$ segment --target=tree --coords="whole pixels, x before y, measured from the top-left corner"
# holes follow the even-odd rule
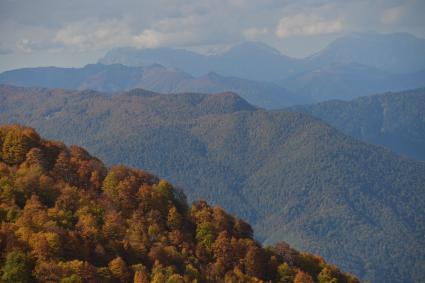
[[[245,238],[252,238],[253,234],[253,232],[252,228],[249,224],[244,221],[240,219],[238,219],[235,224],[234,227],[235,232],[238,237]]]
[[[283,283],[291,283],[294,281],[295,273],[289,266],[287,263],[282,263],[284,264],[279,265],[277,271],[278,282]]]
[[[14,128],[10,128],[5,137],[2,147],[2,159],[7,163],[12,165],[21,163],[25,160],[27,152],[29,151],[31,147],[34,143],[33,139],[39,139],[38,135],[31,129],[23,129],[16,127],[12,127]]]
[[[196,238],[200,244],[204,246],[209,253],[211,252],[213,242],[214,242],[215,237],[215,233],[213,224],[209,222],[203,222],[198,225],[196,229]]]
[[[266,262],[265,257],[262,251],[259,247],[252,245],[248,248],[248,250],[244,260],[245,264],[245,266],[246,274],[252,276],[262,279],[264,277],[266,268]]]
[[[116,257],[116,258],[109,262],[108,266],[110,271],[114,278],[118,279],[121,282],[128,282],[130,275],[126,264],[122,258],[120,257]]]
[[[53,232],[38,232],[40,233],[35,233],[31,236],[29,244],[32,248],[32,253],[36,258],[41,259],[53,258],[61,255],[62,250],[62,246],[59,235]]]
[[[158,261],[155,261],[154,265],[151,272],[151,283],[162,283],[166,282],[167,278],[166,271]]]
[[[36,166],[40,168],[44,171],[46,170],[48,166],[47,161],[43,154],[42,150],[38,148],[33,148],[26,154],[26,158],[25,162],[27,166]]]
[[[231,232],[231,229],[233,225],[233,220],[221,207],[217,206],[213,208],[213,212],[214,224],[215,226],[218,231],[224,231]]]
[[[227,270],[231,268],[234,261],[232,250],[232,247],[230,243],[230,240],[226,231],[221,231],[214,243],[212,247],[213,251],[214,257],[221,262],[225,270]]]
[[[58,156],[55,162],[55,164],[53,170],[54,175],[61,178],[62,179],[66,182],[75,186],[77,182],[77,178],[75,170],[70,162],[70,157],[68,152],[62,151]]]
[[[168,213],[167,220],[167,226],[168,226],[170,230],[177,230],[181,228],[183,221],[182,217],[178,211],[177,210],[175,206],[172,206],[169,211]]]
[[[83,282],[81,277],[80,276],[76,274],[73,274],[69,276],[64,278],[59,282],[61,283],[81,283]]]
[[[32,282],[32,270],[33,266],[31,260],[25,253],[18,251],[12,251],[6,256],[6,260],[2,268],[2,274],[1,278],[3,283],[21,283]]]
[[[103,182],[102,188],[106,195],[112,200],[116,199],[119,195],[118,194],[118,184],[125,178],[130,174],[129,169],[128,170],[125,166],[119,165],[118,166],[112,167],[107,174]]]
[[[308,274],[300,270],[299,270],[296,275],[293,282],[296,283],[314,283],[314,282],[311,276]]]
[[[281,241],[277,243],[272,247],[272,250],[280,256],[282,257],[283,261],[287,262],[288,264],[292,266],[294,264],[299,253],[295,250],[292,248],[291,248],[289,244],[283,241]]]
[[[132,267],[132,268],[134,272],[134,283],[149,283],[150,281],[149,275],[147,270],[145,266],[142,264],[138,264],[133,266]]]
[[[170,200],[174,200],[174,197],[173,188],[168,182],[164,180],[160,180],[160,181],[156,187],[156,190],[166,199],[172,201]]]
[[[105,237],[109,240],[115,240],[120,239],[124,236],[125,232],[125,227],[123,217],[122,219],[121,214],[114,210],[106,214],[105,218],[104,218],[103,233]]]
[[[319,272],[318,279],[319,283],[338,283],[338,279],[336,278],[335,277],[331,269],[327,267],[324,267],[320,273]]]
[[[166,283],[185,283],[184,279],[181,275],[177,274],[175,274],[171,275],[167,280]]]

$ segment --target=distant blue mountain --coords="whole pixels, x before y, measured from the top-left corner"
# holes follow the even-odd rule
[[[358,64],[367,66],[394,73],[408,73],[420,71],[425,69],[425,39],[419,38],[407,33],[401,33],[383,34],[375,32],[368,32],[364,33],[352,33],[337,39],[330,44],[323,50],[305,59],[304,62],[309,68],[316,68],[331,64]]]
[[[408,89],[425,87],[425,69],[417,72],[409,73],[395,74],[372,67],[354,63],[348,64],[334,63],[306,71],[297,74],[283,79],[278,84],[296,94],[301,95],[310,101],[320,102],[333,99],[348,100],[358,97],[391,91],[399,91]]]
[[[227,77],[211,72],[200,77],[196,77],[174,68],[168,68],[158,64],[142,67],[134,67],[117,64],[106,65],[102,64],[94,64],[79,68],[60,68],[52,67],[17,69],[0,74],[0,84],[6,84],[25,87],[37,87],[56,88],[75,89],[79,90],[90,89],[108,93],[125,91],[135,88],[140,88],[161,93],[177,93],[190,92],[215,93],[229,91],[238,93],[251,104],[265,108],[277,108],[310,102],[301,96],[294,96],[284,88],[274,83],[255,81],[232,77]]]
[[[406,33],[384,34],[370,33],[351,33],[336,40],[321,51],[304,59],[296,59],[285,56],[277,50],[258,42],[244,42],[221,54],[205,55],[183,49],[161,48],[142,49],[128,48],[120,48],[112,50],[99,60],[99,64],[88,65],[82,68],[57,68],[53,67],[22,69],[0,73],[0,83],[20,86],[75,89],[92,89],[104,92],[112,92],[128,90],[132,88],[141,88],[162,93],[185,92],[199,92],[208,93],[228,91],[236,92],[249,102],[258,106],[271,109],[306,103],[337,99],[349,100],[357,97],[384,92],[425,87],[425,40]]]
[[[304,59],[291,58],[282,54],[277,50],[259,42],[244,42],[235,46],[222,54],[214,55],[205,55],[181,49],[163,48],[140,49],[130,48],[120,48],[109,51],[99,62],[105,64],[114,64],[119,63],[131,66],[149,65],[155,63],[170,67],[175,67],[197,76],[212,71],[228,76],[233,76],[255,80],[272,81],[280,80],[297,73],[336,64],[355,64],[362,65],[392,73],[411,73],[425,69],[425,40],[406,33],[383,34],[374,32],[365,32],[363,33],[350,33],[335,40],[319,52]]]
[[[98,61],[103,64],[114,64],[118,63],[131,66],[144,66],[156,63],[169,67],[175,67],[196,76],[200,76],[209,72],[215,72],[227,76],[231,76],[254,80],[269,81],[275,81],[294,72],[296,67],[300,65],[299,60],[285,56],[278,51],[262,43],[256,42],[245,42],[235,46],[226,52],[221,54],[213,55],[204,55],[182,49],[162,48],[143,49],[127,48],[118,48],[110,51]]]

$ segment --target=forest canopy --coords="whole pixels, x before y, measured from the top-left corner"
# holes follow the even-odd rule
[[[189,206],[182,192],[166,181],[144,171],[119,165],[108,168],[99,160],[78,146],[66,147],[62,142],[43,140],[33,129],[15,125],[0,126],[0,218],[1,282],[186,282],[359,282],[356,278],[327,263],[319,256],[298,252],[283,242],[272,247],[263,248],[253,237],[253,230],[249,224],[227,213],[220,206],[213,207],[201,199]]]

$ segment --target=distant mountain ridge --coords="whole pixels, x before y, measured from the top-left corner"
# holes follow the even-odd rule
[[[417,72],[425,69],[425,39],[416,37],[408,33],[391,33],[385,34],[374,32],[354,32],[338,38],[330,44],[324,49],[313,55],[306,58],[306,63],[311,66],[317,67],[334,63],[347,64],[354,63],[376,68],[385,71],[393,73],[408,73]]]
[[[277,83],[293,93],[301,95],[310,101],[319,102],[333,99],[348,100],[358,97],[391,91],[399,91],[416,88],[425,87],[425,69],[414,73],[395,74],[372,67],[353,63],[349,64],[345,64],[335,63],[302,72],[284,79]]]
[[[175,68],[169,68],[156,64],[145,67],[131,67],[118,64],[109,65],[97,64],[91,64],[81,68],[59,68],[55,67],[29,68],[8,71],[0,74],[0,84],[8,84],[27,87],[39,87],[73,89],[79,90],[90,89],[102,92],[118,92],[125,91],[135,88],[141,88],[161,93],[174,93],[191,92],[214,93],[229,91],[238,93],[252,104],[266,108],[277,108],[308,102],[301,96],[292,94],[283,87],[273,83],[254,81],[243,79],[223,76],[212,72],[197,78]]]
[[[204,55],[194,52],[182,49],[164,48],[139,49],[131,48],[118,48],[110,51],[98,62],[105,64],[116,64],[118,63],[131,66],[145,66],[157,63],[169,67],[174,67],[196,76],[200,76],[210,72],[215,72],[225,76],[238,77],[253,80],[267,81],[269,82],[278,80],[294,72],[299,60],[283,55],[277,50],[262,43],[256,42],[243,42],[223,53],[214,55]]]
[[[311,105],[305,105],[292,107],[284,110],[306,113],[319,118],[347,134],[373,144],[379,144],[387,147],[397,153],[419,160],[425,161],[425,88],[412,90],[394,93],[389,93],[358,98],[351,101],[329,101]]]
[[[343,64],[347,65],[354,64],[367,66],[391,73],[414,73],[425,69],[425,40],[406,33],[395,33],[383,34],[375,32],[359,32],[345,34],[332,42],[322,50],[312,55],[302,59],[291,58],[281,53],[277,50],[262,43],[256,42],[244,42],[237,45],[223,53],[215,55],[205,55],[183,49],[161,48],[138,49],[132,48],[118,48],[110,51],[98,62],[106,64],[114,64],[119,63],[132,66],[148,65],[158,63],[168,67],[175,67],[194,75],[201,75],[211,71],[228,76],[233,76],[255,80],[272,81],[278,81],[295,74],[335,64]]]
[[[228,91],[237,92],[250,103],[263,108],[274,109],[300,104],[314,103],[334,99],[348,100],[358,97],[384,92],[425,87],[425,39],[417,38],[409,34],[382,34],[369,32],[348,34],[337,39],[318,53],[303,59],[291,58],[282,54],[277,50],[259,42],[243,42],[220,54],[205,55],[183,49],[161,48],[138,49],[132,48],[120,48],[109,51],[97,64],[88,65],[82,68],[31,68],[8,71],[0,74],[0,83],[20,86],[77,89],[92,89],[104,92],[115,92],[126,91],[136,87],[162,93],[191,92],[214,93]]]
[[[135,90],[110,97],[96,92],[83,92],[1,86],[0,91],[0,122],[26,122],[48,138],[61,139],[68,143],[84,145],[110,164],[124,162],[132,166],[139,166],[165,177],[178,186],[184,186],[190,200],[202,197],[213,203],[217,203],[254,224],[259,239],[269,244],[283,239],[298,248],[319,253],[342,268],[374,282],[417,282],[424,278],[425,244],[423,237],[425,230],[425,163],[398,156],[383,148],[364,143],[343,134],[319,120],[303,114],[259,110],[232,93],[210,95],[196,94],[163,95],[141,90]]]

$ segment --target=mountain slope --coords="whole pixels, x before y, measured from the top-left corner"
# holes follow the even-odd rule
[[[318,120],[302,114],[257,110],[233,94],[205,95],[188,94],[174,95],[159,95],[139,90],[111,97],[93,93],[66,92],[55,90],[2,87],[0,93],[0,122],[25,122],[49,137],[83,145],[110,163],[124,162],[132,166],[139,166],[166,177],[177,185],[185,187],[189,199],[204,198],[213,203],[217,203],[254,224],[259,239],[268,243],[285,240],[302,250],[310,250],[321,254],[344,269],[375,282],[418,282],[423,276],[425,257],[423,236],[425,232],[425,164],[397,156],[382,148],[366,144],[344,135]]]
[[[282,54],[277,50],[258,42],[243,42],[220,54],[210,55],[203,55],[198,53],[180,49],[164,48],[141,49],[129,48],[119,48],[110,51],[98,62],[104,64],[122,64],[132,66],[145,66],[157,63],[168,67],[172,67],[180,69],[195,76],[200,76],[209,72],[216,72],[226,76],[230,76],[253,80],[267,81],[269,82],[281,79],[283,77],[294,72],[299,63],[298,59],[288,57]]]
[[[229,91],[238,93],[252,104],[266,108],[279,108],[309,102],[301,95],[296,96],[276,84],[222,76],[216,73],[210,73],[196,78],[186,73],[173,68],[167,68],[157,64],[145,67],[130,67],[117,64],[111,65],[94,64],[79,68],[56,68],[52,67],[42,68],[31,68],[8,71],[0,74],[0,84],[9,84],[18,86],[75,89],[83,90],[90,89],[105,92],[116,92],[129,90],[135,88],[141,88],[161,93],[194,92],[213,93]]]
[[[2,125],[0,129],[0,198],[1,278],[2,282],[132,282],[281,282],[296,281],[311,282],[324,279],[350,283],[360,282],[355,278],[341,272],[334,266],[329,265],[320,257],[294,250],[284,243],[267,250],[252,239],[252,229],[247,223],[228,214],[219,207],[212,207],[204,201],[195,202],[189,208],[183,193],[167,182],[145,172],[120,165],[107,169],[102,162],[80,147],[75,146],[67,147],[61,143],[41,139],[33,129],[12,125]]]
[[[137,88],[141,88],[162,93],[189,92],[199,92],[212,93],[230,91],[238,93],[250,103],[266,109],[273,109],[333,99],[347,100],[376,93],[425,87],[425,40],[406,34],[351,33],[336,40],[323,50],[312,56],[302,59],[289,58],[277,50],[258,42],[244,42],[220,54],[204,55],[186,50],[167,48],[137,49],[131,48],[121,48],[112,50],[99,60],[100,64],[88,65],[82,68],[31,68],[8,71],[0,74],[0,83],[29,87],[40,87],[74,89],[92,89],[104,92],[117,92]]]
[[[418,89],[416,90],[406,91],[395,93],[390,93],[359,98],[348,102],[342,101],[331,101],[310,105],[298,106],[286,109],[286,111],[293,111],[305,113],[315,116],[332,125],[347,134],[370,143],[382,145],[389,148],[395,152],[401,154],[420,160],[425,160],[425,89]]]
[[[407,73],[420,71],[425,68],[425,39],[419,38],[407,33],[397,33],[383,34],[375,32],[365,32],[361,33],[351,33],[337,39],[330,44],[323,50],[305,59],[307,65],[316,67],[335,63],[346,64],[354,63],[376,68],[385,71],[395,73]]]
[[[282,54],[277,50],[259,42],[244,42],[220,54],[212,55],[205,55],[181,49],[163,48],[142,49],[126,48],[120,48],[109,51],[99,62],[106,64],[122,64],[132,66],[148,65],[158,63],[170,67],[175,67],[197,76],[213,71],[228,76],[233,76],[255,80],[272,81],[277,81],[298,73],[334,65],[361,65],[391,73],[414,73],[425,69],[425,39],[406,33],[393,33],[385,34],[374,32],[358,32],[347,34],[335,40],[322,50],[304,59],[297,59],[288,57]]]
[[[425,87],[425,70],[413,73],[399,74],[393,74],[371,67],[355,64],[341,64],[337,63],[323,66],[291,76],[280,81],[279,84],[297,95],[305,97],[309,100],[319,102],[333,99],[348,100],[361,96],[371,95],[377,93],[389,91],[398,91],[415,88]]]

